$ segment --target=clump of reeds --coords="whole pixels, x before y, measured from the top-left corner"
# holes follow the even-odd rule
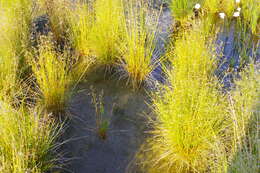
[[[91,48],[91,44],[92,44],[90,39],[91,37],[92,29],[94,22],[94,12],[95,10],[91,8],[93,4],[89,2],[84,2],[86,3],[80,3],[76,4],[75,9],[71,12],[69,17],[70,19],[70,29],[71,27],[70,35],[70,39],[72,44],[72,48],[76,50],[73,51],[75,52],[73,56],[76,57],[74,67],[72,72],[73,78],[74,79],[79,80],[84,79],[88,71],[97,60]]]
[[[65,53],[60,53],[55,50],[51,41],[47,38],[48,39],[42,39],[37,52],[38,56],[31,56],[30,61],[34,75],[36,79],[39,92],[42,99],[42,102],[41,102],[48,111],[55,114],[58,113],[64,113],[66,106],[66,102],[69,97],[69,88],[71,80],[70,79],[69,69],[66,62],[67,57]]]
[[[71,20],[71,34],[70,38],[72,42],[73,46],[78,53],[79,55],[84,56],[86,57],[91,56],[91,48],[90,35],[92,30],[94,19],[94,9],[90,9],[92,4],[88,3],[85,3],[81,4],[76,4],[76,6],[75,13],[72,13],[70,20]]]
[[[207,46],[207,42],[204,35],[199,31],[192,31],[188,35],[187,33],[176,42],[176,46],[173,52],[168,55],[173,65],[173,69],[168,72],[169,82],[170,86],[164,86],[161,92],[153,96],[153,105],[157,118],[154,124],[154,130],[152,130],[152,137],[148,139],[147,144],[144,150],[149,149],[147,153],[141,151],[140,157],[144,159],[143,161],[144,169],[148,172],[163,172],[167,173],[176,172],[205,172],[209,170],[213,172],[221,172],[225,167],[227,162],[226,157],[226,151],[227,146],[231,145],[230,142],[225,140],[227,127],[230,120],[226,117],[227,109],[226,111],[227,102],[226,98],[219,90],[219,86],[213,74],[215,68],[215,62],[210,45]],[[153,168],[147,165],[153,165]]]
[[[152,70],[154,69],[158,62],[152,62],[153,54],[155,50],[157,29],[159,14],[154,13],[151,11],[149,11],[148,4],[142,1],[136,3],[133,1],[131,1],[126,4],[125,27],[126,33],[124,41],[120,47],[122,56],[121,61],[122,66],[128,77],[128,81],[133,87],[135,89],[139,88],[142,83],[149,80],[149,76]],[[159,59],[158,59],[154,61],[159,61]]]
[[[1,22],[0,26],[1,30],[1,46],[2,46],[1,50],[5,55],[9,54],[10,58],[13,58],[13,63],[17,63],[19,67],[17,73],[18,77],[24,74],[27,67],[25,63],[25,53],[30,45],[30,27],[32,19],[32,2],[29,0],[17,0],[13,1],[7,0],[0,0],[1,16]]]
[[[54,148],[54,142],[57,137],[58,128],[54,123],[47,115],[41,114],[41,112],[36,109],[28,110],[23,106],[17,109],[12,107],[10,103],[3,101],[1,97],[0,106],[0,168],[1,172],[23,173],[26,172],[38,173],[47,171],[54,166],[54,156],[50,153]]]
[[[119,49],[118,47],[122,40],[124,35],[123,18],[124,14],[122,0],[96,0],[93,5],[95,21],[94,21],[91,29],[90,40],[90,46],[92,53],[96,58],[99,64],[103,64],[109,66],[115,64],[119,56]]]
[[[204,0],[203,4],[203,8],[204,8],[210,13],[214,15],[215,14],[221,13],[225,13],[228,17],[233,16],[233,12],[234,12],[236,6],[235,1],[225,0]]]
[[[6,18],[4,19],[5,16],[1,16],[1,18],[3,22],[1,25],[0,30],[1,28],[0,37],[0,90],[7,95],[11,95],[12,96],[16,86],[16,79],[18,63],[18,59],[16,58],[12,44],[12,40],[8,39],[9,38],[10,30],[9,33],[10,27],[9,26],[11,25],[10,21]]]
[[[260,87],[260,72],[251,63],[241,74],[241,79],[236,79],[236,86],[234,90],[230,92],[229,102],[229,106],[230,116],[232,117],[233,137],[233,148],[232,148],[228,172],[239,172],[244,173],[248,172],[257,173],[259,169],[259,156],[260,152],[259,145],[259,125],[260,121],[259,116]]]
[[[245,20],[246,21],[253,33],[257,35],[258,34],[260,33],[260,2],[256,0],[243,0],[245,1],[240,1],[242,2],[238,5],[236,10],[239,10],[240,13],[240,10],[243,18],[243,20]]]

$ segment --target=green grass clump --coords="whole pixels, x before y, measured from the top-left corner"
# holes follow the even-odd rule
[[[149,14],[149,10],[147,4],[143,2],[136,4],[132,1],[126,5],[126,12],[127,10],[125,22],[126,31],[125,42],[121,43],[122,60],[121,58],[122,65],[127,74],[129,81],[133,86],[135,88],[139,88],[142,83],[148,80],[150,72],[155,68],[155,64],[156,63],[152,64],[152,56],[154,52],[155,48],[156,40],[156,36],[159,14],[153,14],[153,18],[147,15],[151,15],[151,10]]]
[[[106,65],[114,65],[119,56],[119,51],[118,47],[121,42],[123,38],[124,29],[123,24],[124,16],[123,5],[121,0],[97,0],[94,2],[95,18],[90,36],[91,44],[90,43],[91,50],[94,56],[96,56],[98,63]]]
[[[48,120],[48,116],[43,115],[35,109],[30,111],[23,108],[14,109],[9,103],[5,102],[1,98],[0,105],[0,167],[0,171],[4,173],[22,173],[26,172],[37,173],[41,173],[46,171],[53,167],[53,161],[54,157],[49,153],[54,147],[53,143],[57,136],[57,128],[52,121]]]
[[[30,60],[33,72],[37,81],[38,86],[40,93],[42,97],[44,107],[50,112],[55,113],[53,114],[59,113],[63,113],[66,106],[66,102],[69,97],[68,91],[70,84],[70,75],[65,61],[67,57],[63,54],[59,53],[55,51],[52,43],[47,39],[43,39],[39,48],[38,53],[39,54],[37,58],[31,56]]]
[[[242,72],[241,76],[241,80],[236,80],[236,88],[231,93],[229,108],[232,119],[233,125],[233,138],[234,136],[233,145],[233,149],[229,168],[227,172],[234,173],[244,173],[248,172],[257,173],[259,170],[259,157],[260,151],[259,144],[260,146],[259,137],[259,128],[260,118],[259,120],[260,112],[259,114],[260,109],[259,105],[260,97],[260,75],[259,71],[251,64],[248,69]]]
[[[177,172],[204,172],[208,171],[215,172],[221,172],[225,169],[226,163],[226,147],[230,145],[230,141],[226,141],[225,137],[227,136],[224,132],[227,130],[229,119],[225,116],[227,112],[227,102],[225,98],[218,89],[217,81],[213,76],[215,66],[214,57],[211,52],[210,46],[206,46],[207,41],[203,34],[198,31],[194,31],[185,35],[176,42],[176,46],[173,53],[169,53],[169,57],[172,61],[173,69],[168,72],[170,86],[164,86],[159,95],[155,94],[153,97],[154,110],[157,115],[157,119],[154,123],[154,130],[151,132],[153,136],[147,142],[148,153],[141,153],[140,157],[144,159],[144,169],[151,173],[162,172],[168,173]],[[153,167],[148,166],[153,164]]]

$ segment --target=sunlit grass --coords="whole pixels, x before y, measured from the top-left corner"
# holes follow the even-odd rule
[[[241,0],[241,12],[243,15],[244,20],[247,22],[251,29],[254,34],[259,34],[260,30],[260,2],[257,0],[245,0],[243,1]]]
[[[91,11],[91,7],[90,3],[85,3],[83,4],[77,4],[76,9],[72,15],[71,16],[71,27],[72,31],[71,35],[71,39],[73,43],[73,46],[78,52],[81,56],[91,56],[91,48],[90,35],[92,30],[94,19],[94,12],[93,8]]]
[[[5,95],[9,95],[13,96],[16,85],[16,79],[18,63],[18,60],[15,55],[12,43],[12,40],[9,38],[13,35],[9,31],[12,25],[12,24],[5,16],[1,15],[1,21],[4,21],[1,23],[0,32],[0,88],[1,92]]]
[[[75,50],[75,56],[74,54],[76,64],[72,65],[74,66],[72,71],[73,79],[75,80],[79,80],[84,79],[89,69],[93,68],[94,64],[97,60],[91,49],[91,45],[90,36],[94,22],[94,10],[91,8],[93,4],[89,3],[77,3],[75,9],[69,14],[70,16],[70,25],[71,30],[70,35],[70,39],[72,43],[72,46]]]
[[[48,119],[48,115],[43,115],[38,111],[36,109],[32,110],[26,110],[26,108],[21,107],[16,110],[8,103],[1,100],[0,103],[0,167],[0,171],[4,173],[25,173],[23,172],[40,173],[45,172],[54,166],[54,155],[49,154],[53,148],[54,150],[54,142],[57,136],[58,129],[54,122]]]
[[[143,82],[148,81],[149,76],[151,72],[155,67],[156,63],[152,61],[152,57],[155,49],[156,41],[156,36],[158,21],[159,14],[153,13],[153,17],[149,16],[152,12],[148,10],[148,4],[141,2],[135,5],[133,1],[126,4],[126,13],[125,22],[126,32],[125,41],[121,45],[122,58],[121,60],[123,68],[126,72],[126,76],[128,76],[129,81],[135,89],[140,87]]]
[[[95,17],[95,21],[94,21],[90,37],[91,43],[90,45],[93,55],[96,56],[98,63],[106,65],[114,65],[119,56],[119,51],[118,47],[122,40],[124,35],[123,18],[124,14],[122,0],[96,0],[94,3]]]
[[[55,113],[64,113],[66,106],[66,102],[69,98],[68,91],[70,83],[70,77],[67,66],[65,62],[66,58],[66,54],[62,54],[55,51],[52,43],[47,39],[43,39],[39,48],[38,57],[31,57],[30,60],[33,72],[37,81],[39,91],[42,98],[44,107],[50,112]]]
[[[259,156],[260,152],[259,145],[259,125],[260,121],[259,117],[260,113],[259,114],[260,106],[259,108],[260,94],[260,72],[251,64],[248,69],[244,70],[241,74],[241,79],[236,80],[236,86],[235,90],[231,92],[230,102],[229,107],[231,116],[233,120],[233,134],[234,138],[233,143],[233,148],[230,165],[228,171],[228,172],[235,173],[235,172],[244,173],[248,172],[257,173],[259,170]]]
[[[0,6],[1,22],[0,27],[1,31],[0,32],[1,38],[0,42],[1,42],[1,53],[6,59],[6,63],[10,62],[19,66],[17,73],[18,76],[23,74],[27,68],[25,62],[25,52],[30,45],[30,26],[32,19],[32,2],[29,0],[17,0],[13,1],[7,0],[0,0]],[[9,56],[10,59],[7,58]]]
[[[58,132],[58,126],[51,120],[47,114],[42,113],[39,108],[27,108],[28,104],[25,100],[28,99],[23,97],[30,88],[23,88],[25,83],[28,85],[25,81],[27,81],[23,75],[26,64],[25,60],[26,52],[30,50],[30,28],[32,20],[32,1],[28,0],[17,0],[11,1],[5,0],[1,0],[0,3],[1,22],[0,27],[0,172],[7,173],[22,173],[26,172],[39,173],[47,171],[54,166],[55,161],[53,155],[51,155],[51,150],[54,149],[54,140],[56,139]]]
[[[71,94],[71,88],[86,77],[86,72],[90,69],[91,65],[120,66],[131,85],[136,89],[149,80],[150,74],[157,64],[152,63],[152,55],[155,49],[158,15],[154,15],[143,1],[133,0],[129,1],[117,0],[107,0],[81,1],[76,4],[63,0],[0,0],[0,150],[0,172],[7,173],[20,173],[29,172],[36,173],[47,172],[56,165],[52,152],[55,140],[59,132],[58,124],[51,119],[51,115],[60,115],[65,113]],[[176,40],[174,47],[167,55],[170,65],[166,71],[168,80],[157,93],[152,94],[152,106],[157,117],[152,121],[153,127],[151,134],[139,156],[144,172],[152,173],[195,172],[229,172],[233,173],[244,172],[256,173],[259,169],[259,93],[260,83],[259,73],[252,67],[240,74],[241,79],[236,80],[234,90],[223,93],[222,88],[214,74],[217,67],[211,37],[215,36],[217,30],[214,22],[221,11],[228,17],[223,22],[235,22],[237,34],[241,37],[236,38],[240,46],[238,50],[241,56],[246,57],[251,45],[248,33],[253,33],[255,37],[259,33],[260,3],[256,0],[241,0],[240,4],[232,0],[172,0],[171,7],[174,18],[181,21],[188,19],[187,30],[184,25]],[[34,12],[40,8],[40,14],[46,14],[49,20],[51,38],[39,40],[39,45],[31,48],[30,35]],[[32,74],[35,84],[26,89],[37,102],[29,105],[23,96],[25,91],[22,84],[31,85],[20,77],[25,65],[25,58],[32,68]],[[197,2],[202,6],[199,12],[201,18],[194,17],[194,7]],[[241,7],[239,16],[235,18],[233,14]],[[249,58],[244,61],[243,68],[250,60]],[[202,26],[196,27],[200,22]]]
[[[222,172],[227,164],[225,148],[229,145],[230,141],[226,141],[224,132],[228,126],[228,120],[226,116],[226,111],[227,102],[224,95],[218,90],[220,86],[218,85],[217,80],[212,76],[215,68],[214,57],[211,52],[210,47],[206,46],[207,41],[201,32],[193,30],[190,34],[186,34],[176,42],[176,46],[173,52],[168,55],[171,60],[174,68],[168,72],[170,86],[164,86],[162,90],[159,95],[155,94],[153,97],[154,110],[158,118],[154,123],[154,130],[151,132],[153,136],[148,140],[146,149],[150,152],[141,156],[144,160],[145,170],[152,173],[161,172],[169,173],[176,172],[205,172],[209,170],[212,172]],[[150,168],[151,163],[154,166]]]

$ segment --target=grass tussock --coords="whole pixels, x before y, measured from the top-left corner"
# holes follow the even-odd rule
[[[55,113],[63,113],[66,107],[66,102],[69,97],[68,92],[70,84],[70,75],[68,71],[68,68],[66,64],[66,54],[59,53],[55,51],[52,43],[47,39],[43,39],[39,48],[37,57],[31,57],[30,60],[33,72],[35,76],[38,86],[39,91],[42,98],[44,107],[50,112]]]
[[[225,150],[228,144],[225,140],[223,133],[227,127],[226,110],[227,103],[224,96],[220,92],[216,79],[212,75],[215,68],[214,57],[211,52],[210,48],[206,44],[205,37],[198,31],[193,31],[189,34],[186,34],[176,42],[174,54],[170,53],[169,56],[173,64],[173,69],[168,72],[169,81],[171,86],[165,86],[163,90],[163,95],[154,95],[153,100],[154,110],[157,115],[157,119],[154,125],[154,130],[152,131],[153,137],[148,140],[149,153],[140,156],[155,166],[151,167],[145,167],[148,171],[153,173],[158,172],[172,173],[173,172],[205,172],[208,170],[215,172],[221,172],[226,164],[226,155]]]
[[[91,56],[91,48],[90,35],[91,33],[94,20],[94,14],[92,9],[91,11],[91,4],[89,3],[85,3],[81,4],[77,4],[76,9],[77,13],[73,13],[71,16],[70,23],[71,21],[71,38],[73,46],[78,53],[79,55],[84,56],[86,57]]]
[[[251,64],[248,69],[242,72],[241,79],[236,81],[236,86],[235,90],[231,92],[231,96],[229,100],[230,104],[229,103],[230,116],[232,117],[233,127],[233,149],[230,162],[230,165],[227,172],[234,173],[236,172],[243,173],[249,172],[256,173],[259,171],[259,156],[260,152],[259,147],[259,125],[260,121],[259,117],[260,113],[259,114],[260,106],[259,108],[260,84],[260,75],[259,71]]]
[[[16,85],[16,78],[18,63],[18,61],[13,50],[12,40],[8,38],[12,37],[7,34],[13,34],[8,31],[10,28],[11,23],[7,20],[9,19],[3,19],[6,16],[1,16],[2,20],[6,22],[5,24],[2,23],[0,35],[0,83],[0,89],[4,96],[5,95],[12,95],[14,92]]]
[[[152,12],[148,8],[148,4],[141,2],[136,4],[132,1],[126,5],[126,9],[127,13],[125,19],[125,23],[126,33],[125,40],[120,48],[122,56],[121,60],[124,71],[127,71],[126,76],[128,76],[128,80],[132,85],[134,89],[139,88],[142,83],[149,80],[148,79],[151,72],[157,64],[152,62],[152,57],[155,49],[156,39],[156,35],[159,15],[154,13],[153,12],[153,17],[149,16]]]
[[[26,110],[26,108],[20,107],[22,108],[15,109],[8,103],[1,100],[0,113],[0,171],[4,173],[22,173],[26,172],[39,173],[44,172],[55,166],[53,165],[54,157],[49,153],[54,147],[53,143],[57,136],[57,132],[58,128],[47,116],[43,115],[35,109],[36,110]]]
[[[1,45],[1,50],[0,56],[6,60],[1,61],[2,63],[13,64],[13,66],[20,66],[16,72],[19,77],[24,73],[26,69],[25,58],[25,53],[30,45],[30,26],[32,19],[32,2],[29,0],[17,0],[13,1],[7,0],[0,0],[0,6],[1,22],[0,27],[1,31],[0,32],[1,39],[0,40]],[[10,67],[9,70],[13,70],[15,68]]]
[[[87,3],[82,3],[76,4],[75,10],[70,13],[70,25],[71,30],[70,35],[70,41],[71,39],[73,49],[75,49],[74,59],[76,63],[72,66],[74,66],[72,71],[73,79],[76,80],[80,81],[80,80],[85,78],[87,74],[91,67],[93,68],[93,65],[97,63],[97,60],[92,51],[91,46],[91,39],[90,41],[94,19],[94,10],[91,8],[93,4],[89,3],[85,2]]]
[[[91,44],[90,45],[93,55],[96,57],[99,64],[110,65],[114,65],[119,56],[119,51],[118,47],[122,40],[124,35],[123,20],[124,22],[123,15],[124,17],[123,5],[121,0],[96,0],[94,3],[94,10],[95,20],[92,26],[93,26],[91,30],[90,39]]]
[[[242,7],[241,11],[243,19],[248,23],[249,27],[252,31],[256,35],[260,33],[260,2],[256,0],[244,0],[241,5]]]

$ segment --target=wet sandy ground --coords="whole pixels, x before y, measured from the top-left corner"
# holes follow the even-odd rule
[[[65,132],[62,140],[70,140],[62,147],[62,151],[67,153],[63,156],[70,159],[70,160],[63,170],[57,172],[89,173],[123,173],[127,171],[129,163],[133,160],[135,155],[143,141],[146,135],[145,132],[147,129],[147,120],[151,115],[151,111],[147,104],[149,102],[149,98],[144,90],[134,91],[127,87],[125,82],[111,79],[102,79],[98,78],[90,82],[83,84],[78,88],[78,92],[71,101],[69,110],[71,114],[71,119]],[[104,119],[109,122],[106,139],[101,139],[96,130],[96,123],[95,108],[92,102],[92,96],[93,90],[98,95],[103,92],[104,112]],[[131,170],[132,173],[139,172],[136,170]],[[90,89],[92,85],[94,89]]]

